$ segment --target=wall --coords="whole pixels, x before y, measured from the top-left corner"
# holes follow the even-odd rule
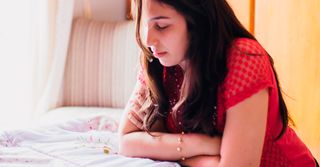
[[[125,20],[126,12],[126,0],[75,0],[74,17],[87,17],[91,18],[95,20],[101,20],[114,21]]]

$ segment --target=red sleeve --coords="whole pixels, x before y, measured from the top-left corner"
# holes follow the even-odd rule
[[[272,79],[273,74],[268,54],[265,51],[259,44],[258,42],[250,39],[241,38],[234,41],[232,46],[229,51],[227,65],[228,69],[228,73],[222,86],[222,95],[224,100],[225,111],[231,107],[237,104],[247,98],[258,92],[258,91],[268,87],[272,87]]]

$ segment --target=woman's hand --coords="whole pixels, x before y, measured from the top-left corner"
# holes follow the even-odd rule
[[[132,92],[130,104],[129,102],[126,107],[123,115],[120,122],[119,129],[120,140],[119,145],[119,153],[126,156],[133,157],[142,157],[160,160],[169,160],[176,161],[181,159],[182,156],[188,158],[201,155],[219,155],[220,151],[221,137],[212,137],[202,134],[190,134],[188,133],[183,136],[183,142],[179,144],[177,140],[181,138],[181,134],[176,134],[168,133],[165,124],[165,118],[159,117],[150,130],[148,131],[155,135],[151,136],[148,132],[145,132],[142,126],[142,121],[146,115],[139,113],[141,107],[145,108],[144,107],[144,97],[148,97],[148,93],[149,93],[145,87],[139,83],[137,83],[133,93]],[[183,151],[178,153],[177,147],[181,147]],[[129,120],[129,118],[129,113],[133,114]],[[155,152],[149,150],[151,150],[158,150]],[[142,90],[147,91],[142,93]]]
[[[141,130],[143,130],[143,121],[147,113],[146,114],[146,110],[141,110],[141,108],[147,99],[147,89],[143,88],[145,89],[140,89],[139,91],[135,93],[133,98],[129,101],[130,105],[130,109],[128,113],[128,118],[135,126]]]

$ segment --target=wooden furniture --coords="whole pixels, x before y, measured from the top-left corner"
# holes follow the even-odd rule
[[[275,62],[275,66],[277,70],[288,107],[296,125],[295,129],[301,138],[311,149],[318,160],[320,159],[320,65],[320,0],[299,1],[285,0],[228,0],[234,9],[236,13],[244,25],[252,32],[273,58]]]

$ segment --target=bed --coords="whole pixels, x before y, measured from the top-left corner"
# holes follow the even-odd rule
[[[176,167],[180,164],[173,162],[159,161],[143,158],[131,158],[122,156],[118,154],[118,141],[117,128],[125,106],[130,96],[135,84],[137,71],[139,70],[139,50],[135,41],[134,26],[133,21],[111,22],[89,20],[87,19],[75,19],[73,22],[69,44],[64,76],[59,98],[59,105],[48,111],[39,118],[34,126],[13,130],[0,130],[0,167],[96,167],[101,166],[122,167],[126,167],[130,166],[137,167]]]
[[[103,167],[109,166],[114,167],[126,167],[130,166],[135,167],[179,167],[179,164],[174,162],[158,161],[145,158],[129,158],[118,154],[118,137],[117,133],[119,113],[118,109],[86,107],[67,107],[63,108],[59,108],[44,117],[33,127],[22,129],[0,131],[0,166],[3,167]],[[51,121],[63,117],[65,118],[55,122]]]

